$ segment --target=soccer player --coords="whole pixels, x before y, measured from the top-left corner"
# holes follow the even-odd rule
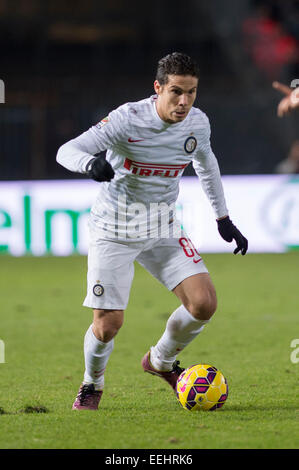
[[[214,286],[204,262],[175,217],[174,206],[179,192],[179,181],[184,169],[191,161],[215,213],[220,234],[227,242],[236,241],[235,254],[239,252],[245,255],[249,243],[230,220],[224,196],[218,164],[210,145],[210,127],[208,118],[201,110],[193,106],[196,96],[199,75],[196,63],[187,55],[175,52],[159,60],[154,85],[155,95],[137,102],[129,102],[112,111],[109,116],[76,138],[61,146],[57,154],[57,161],[71,171],[82,173],[99,182],[99,192],[90,214],[90,241],[88,257],[87,295],[83,305],[93,309],[93,322],[85,334],[84,343],[85,369],[84,377],[73,406],[75,410],[97,410],[103,392],[105,368],[114,345],[114,338],[123,323],[134,273],[134,260],[138,262],[179,298],[181,305],[169,316],[164,333],[157,343],[146,353],[141,362],[144,371],[158,376],[167,381],[174,390],[178,376],[183,370],[176,359],[177,355],[201,332],[216,310],[216,295]],[[97,154],[107,149],[106,158]]]

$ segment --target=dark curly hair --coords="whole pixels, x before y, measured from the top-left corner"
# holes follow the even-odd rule
[[[156,77],[161,86],[168,82],[168,75],[190,75],[199,78],[199,71],[196,62],[187,55],[183,53],[175,52],[167,55],[159,60],[157,70]]]

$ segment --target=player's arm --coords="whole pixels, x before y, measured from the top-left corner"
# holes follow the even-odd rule
[[[114,171],[110,163],[106,160],[104,156],[99,156],[98,154],[116,145],[121,140],[124,127],[122,113],[116,110],[109,114],[109,118],[102,121],[85,132],[76,138],[71,140],[60,147],[56,157],[57,162],[72,172],[76,172],[86,174],[97,181],[110,181],[114,176]]]
[[[59,164],[71,171],[85,174],[99,182],[106,181],[110,181],[114,176],[114,171],[109,162],[107,162],[104,156],[99,156],[99,148],[94,143],[93,137],[89,130],[77,137],[66,143],[59,148],[56,159]]]
[[[279,103],[277,109],[277,114],[280,118],[288,114],[295,109],[299,107],[299,89],[297,88],[293,89],[279,82],[275,81],[272,85],[277,90],[281,92],[284,96]]]
[[[244,255],[246,254],[248,247],[248,242],[247,240],[232,222],[228,214],[218,162],[210,146],[210,126],[207,124],[206,132],[201,141],[197,152],[193,160],[193,164],[195,171],[199,178],[204,191],[208,198],[214,210],[218,227],[218,231],[223,239],[228,242],[235,240],[237,246],[234,251],[234,255],[240,252]]]

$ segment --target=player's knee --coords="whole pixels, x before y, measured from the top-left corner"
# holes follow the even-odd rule
[[[107,325],[99,323],[94,321],[93,326],[94,333],[98,340],[102,341],[103,343],[107,343],[113,339],[116,335],[120,329],[121,325]]]
[[[111,341],[118,332],[121,327],[123,323],[123,311],[98,310],[94,310],[93,330],[96,337],[101,341],[105,343]]]
[[[111,341],[116,335],[118,331],[118,329],[114,329],[110,328],[109,329],[101,328],[102,327],[96,329],[96,331],[95,336],[96,334],[97,339],[104,343],[107,343]]]
[[[211,292],[207,291],[206,295],[201,295],[195,298],[190,302],[188,310],[196,319],[201,320],[209,320],[215,312],[217,307],[217,300],[215,292]]]

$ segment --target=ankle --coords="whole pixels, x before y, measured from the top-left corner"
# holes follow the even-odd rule
[[[150,356],[149,358],[150,362],[154,369],[155,369],[162,372],[170,371],[172,370],[172,366],[176,358],[176,356],[169,358],[162,358],[160,353],[159,355],[155,349],[155,347],[151,347],[150,352]]]

